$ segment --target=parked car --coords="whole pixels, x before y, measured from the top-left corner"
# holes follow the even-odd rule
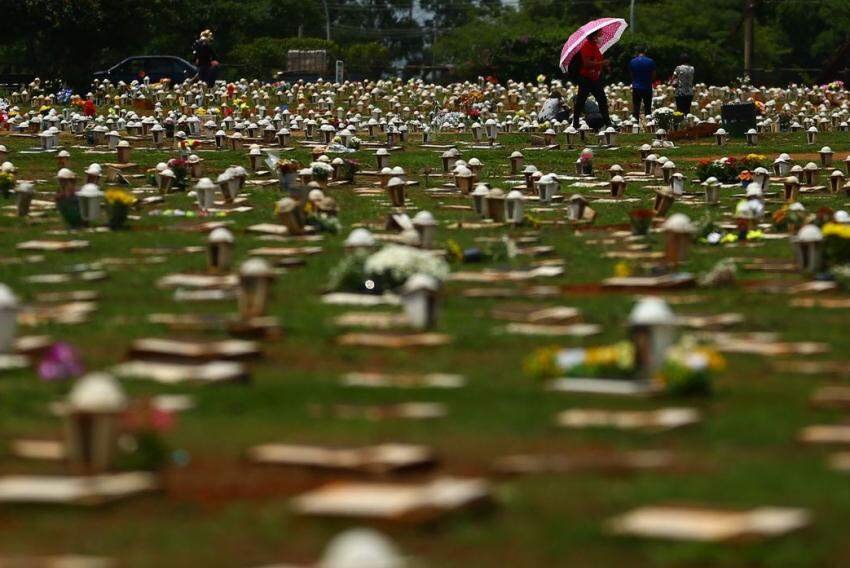
[[[94,79],[108,79],[114,83],[121,81],[129,83],[135,80],[142,81],[146,76],[153,82],[157,82],[163,79],[169,79],[174,83],[180,83],[197,74],[197,68],[182,58],[174,56],[130,56],[108,70],[94,73]]]

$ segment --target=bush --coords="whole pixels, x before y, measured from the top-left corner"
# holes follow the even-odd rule
[[[290,50],[317,50],[326,49],[329,61],[333,61],[340,54],[340,48],[336,43],[316,38],[282,38],[262,37],[249,43],[238,46],[232,51],[231,56],[235,64],[242,66],[242,75],[246,77],[272,79],[276,72],[286,69],[287,55]]]
[[[358,76],[373,78],[377,78],[387,71],[390,65],[390,52],[387,47],[377,42],[352,44],[343,50],[343,59],[345,63],[346,71]]]

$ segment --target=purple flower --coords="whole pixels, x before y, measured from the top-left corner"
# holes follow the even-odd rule
[[[80,355],[76,348],[69,344],[64,342],[57,342],[50,347],[42,359],[39,365],[38,370],[40,378],[45,381],[62,380],[82,375],[84,370]]]

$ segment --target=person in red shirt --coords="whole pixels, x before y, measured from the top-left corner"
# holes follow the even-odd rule
[[[592,95],[597,103],[606,127],[611,125],[607,98],[601,78],[602,69],[608,63],[604,59],[599,48],[599,43],[602,39],[601,33],[597,31],[589,36],[580,49],[578,54],[581,58],[581,65],[577,81],[578,88],[573,115],[573,126],[578,129],[580,116],[588,97]]]

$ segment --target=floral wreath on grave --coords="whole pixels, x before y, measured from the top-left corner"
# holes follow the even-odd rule
[[[756,154],[749,154],[741,158],[730,156],[720,158],[716,160],[704,159],[699,161],[696,170],[696,177],[702,181],[712,177],[717,178],[719,182],[730,184],[744,181],[740,177],[743,172],[751,172],[759,167],[764,167],[766,158],[764,155]]]
[[[823,225],[822,229],[822,233],[824,241],[824,253],[826,261],[830,265],[834,265],[850,263],[850,225],[838,223],[828,222]]]
[[[13,173],[9,172],[0,172],[0,193],[4,198],[8,198],[13,187],[15,182],[15,177]]]
[[[331,270],[329,288],[333,290],[347,292],[376,294],[399,289],[414,274],[425,274],[442,282],[449,276],[450,268],[446,261],[422,250],[408,246],[390,244],[371,254],[362,251],[347,255]]]
[[[628,341],[622,341],[611,345],[595,347],[562,349],[554,346],[537,349],[526,358],[523,365],[526,376],[538,380],[548,380],[560,377],[572,378],[597,378],[633,380],[636,372],[637,359],[634,345]],[[710,392],[714,376],[725,368],[726,361],[717,351],[698,345],[693,338],[686,336],[667,351],[664,362],[651,381],[670,394],[679,395],[705,394]]]

